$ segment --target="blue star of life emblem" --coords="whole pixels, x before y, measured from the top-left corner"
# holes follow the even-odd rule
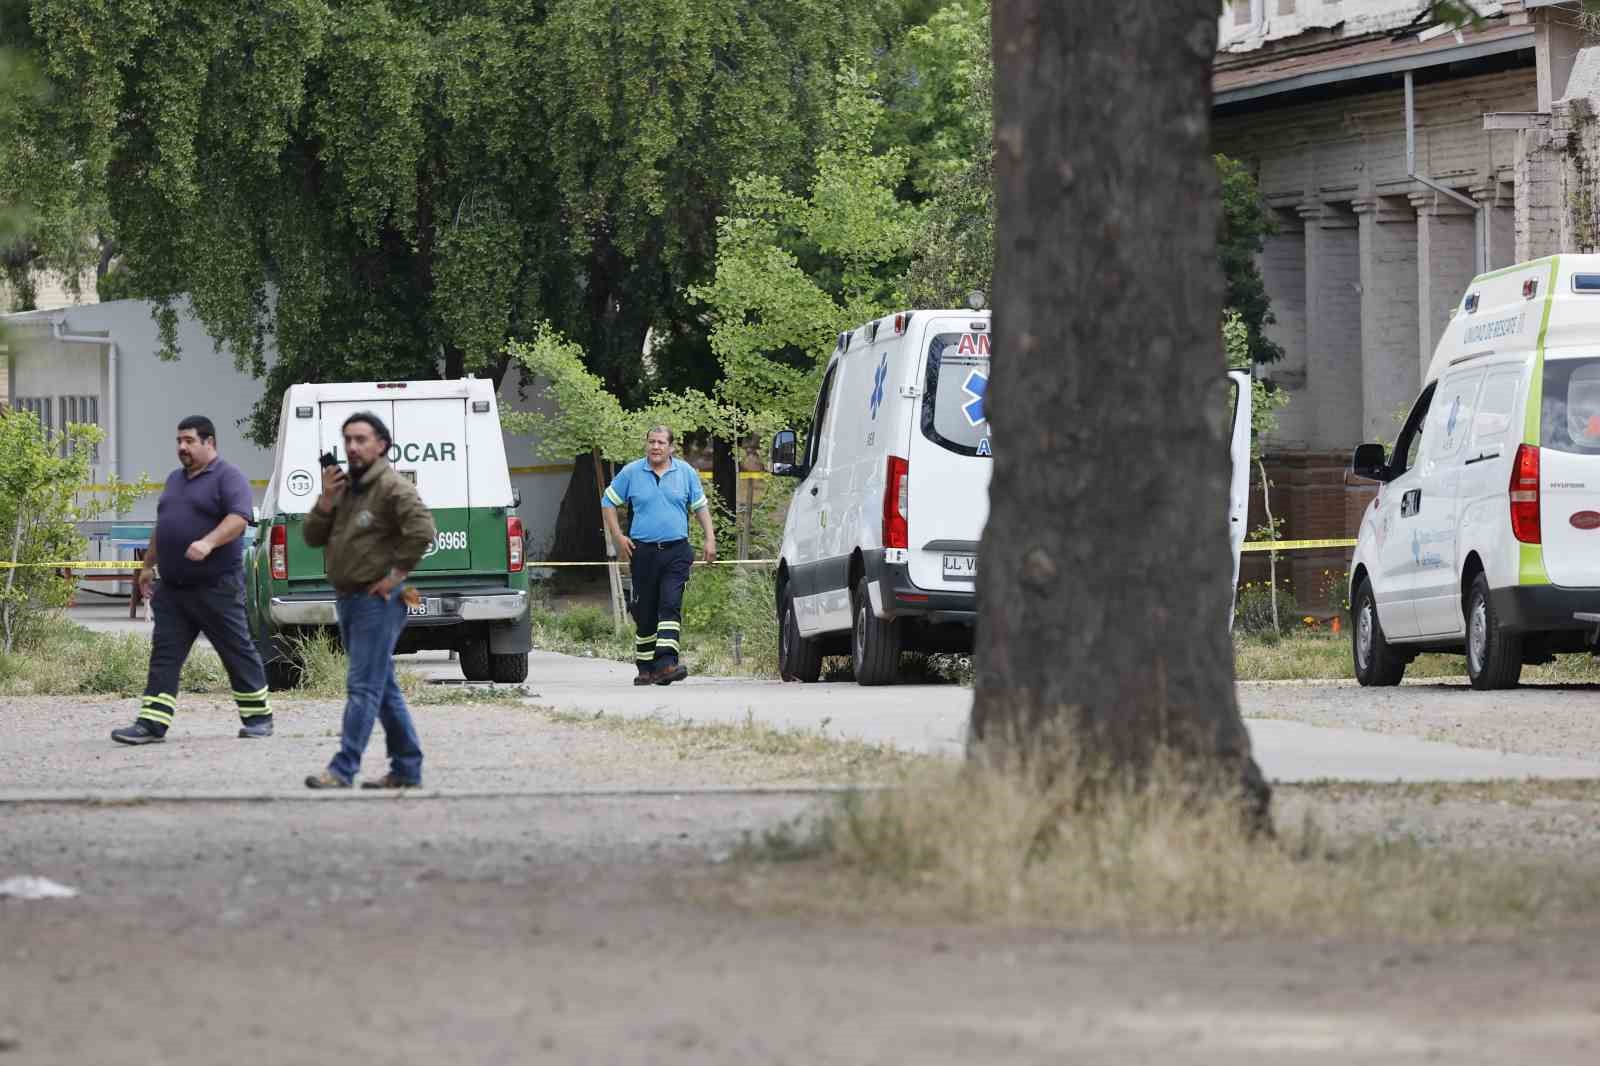
[[[962,410],[970,425],[975,427],[986,421],[985,400],[988,376],[982,370],[973,369],[962,386],[964,392],[973,398],[962,406]]]
[[[884,398],[884,386],[887,375],[887,353],[885,352],[874,375],[874,383],[869,402],[872,418],[874,421]]]

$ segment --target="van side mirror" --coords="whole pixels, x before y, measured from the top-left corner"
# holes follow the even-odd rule
[[[512,489],[512,509],[520,508],[522,498],[520,488],[514,486]]]
[[[1354,474],[1360,477],[1387,482],[1390,478],[1385,449],[1381,443],[1363,443],[1355,449],[1352,460],[1352,469]]]
[[[804,477],[807,471],[797,460],[797,434],[792,430],[784,429],[775,434],[771,448],[771,463],[773,475],[783,477]]]

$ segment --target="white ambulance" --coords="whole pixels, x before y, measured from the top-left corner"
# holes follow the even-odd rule
[[[972,651],[979,542],[987,517],[992,450],[985,401],[993,343],[989,310],[920,310],[889,315],[842,334],[825,371],[804,453],[797,454],[797,435],[788,429],[774,436],[773,474],[801,479],[787,515],[775,585],[780,631],[780,674],[785,680],[816,682],[824,655],[851,654],[856,682],[867,686],[894,682],[901,651]],[[1229,515],[1233,540],[1235,585],[1247,503],[1250,435],[1249,375],[1238,371],[1229,375],[1230,440],[1234,466]]]
[[[325,575],[322,550],[305,544],[302,524],[321,491],[320,455],[330,452],[344,466],[343,421],[357,412],[370,412],[384,420],[394,438],[387,457],[398,474],[413,481],[434,517],[437,536],[407,582],[421,592],[396,651],[457,650],[466,680],[520,682],[526,678],[531,637],[523,523],[515,511],[519,501],[510,481],[494,386],[489,380],[467,380],[311,384],[291,385],[282,400],[272,479],[265,493],[254,545],[246,559],[248,620],[274,688],[292,687],[299,678],[299,641],[317,630],[337,636],[334,592]]]
[[[1600,255],[1545,258],[1474,278],[1445,331],[1391,454],[1378,444],[1362,444],[1353,455],[1354,473],[1384,482],[1363,516],[1350,575],[1353,660],[1362,685],[1395,685],[1414,656],[1428,650],[1465,654],[1469,682],[1480,690],[1514,686],[1524,664],[1548,662],[1554,654],[1592,648],[1595,625],[1576,616],[1600,612]]]

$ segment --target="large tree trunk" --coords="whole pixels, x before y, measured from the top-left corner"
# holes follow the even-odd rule
[[[575,458],[572,477],[561,502],[552,544],[548,554],[551,560],[565,562],[605,560],[604,536],[599,501],[606,485],[597,484],[593,460],[589,452]]]
[[[1268,795],[1235,702],[1229,633],[1228,440],[1222,421],[1224,370],[1219,331],[1221,281],[1215,255],[1219,192],[1209,144],[1210,79],[1218,12],[1217,0],[1126,0],[1111,6],[1079,0],[996,0],[994,12],[997,233],[994,310],[998,345],[989,397],[995,451],[990,518],[982,540],[976,690],[971,724],[974,754],[1010,760],[1077,753],[1138,772],[1165,746],[1198,771],[1219,770],[1243,785],[1256,814],[1265,814]]]

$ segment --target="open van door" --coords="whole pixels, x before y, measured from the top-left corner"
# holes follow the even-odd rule
[[[1252,396],[1250,372],[1245,370],[1228,371],[1231,419],[1230,449],[1231,475],[1228,510],[1230,541],[1233,562],[1229,625],[1231,631],[1239,577],[1242,548],[1247,533],[1249,487],[1251,460]]]

